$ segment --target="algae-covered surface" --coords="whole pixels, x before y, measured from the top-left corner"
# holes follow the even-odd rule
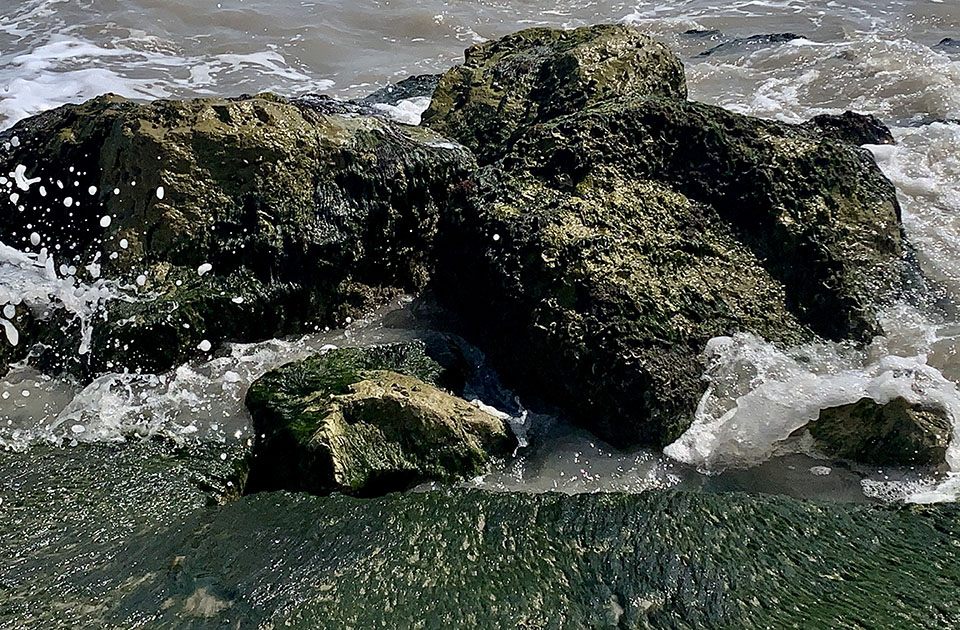
[[[948,628],[960,623],[960,508],[952,504],[907,507],[808,502],[781,497],[675,492],[568,495],[446,490],[363,499],[272,493],[251,495],[220,505],[236,452],[221,460],[218,446],[184,460],[173,446],[144,444],[46,449],[0,455],[0,539],[4,560],[0,567],[0,626],[24,628],[272,628],[922,628]]]

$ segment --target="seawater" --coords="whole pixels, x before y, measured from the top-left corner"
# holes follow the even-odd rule
[[[849,109],[877,115],[890,125],[898,145],[868,147],[899,191],[906,231],[928,276],[943,286],[952,302],[960,288],[960,49],[940,41],[960,37],[960,5],[916,0],[881,2],[688,0],[668,3],[567,0],[540,3],[499,0],[476,2],[390,0],[364,2],[227,0],[186,3],[169,0],[0,0],[0,129],[47,108],[109,92],[140,99],[274,92],[356,97],[411,74],[442,71],[461,59],[463,47],[531,25],[573,26],[612,21],[628,22],[665,41],[685,62],[691,98],[747,114],[791,122]],[[491,488],[566,491],[637,490],[691,484],[760,488],[790,485],[792,491],[848,497],[851,484],[863,496],[924,501],[957,499],[960,464],[960,322],[896,304],[883,314],[885,335],[863,348],[827,343],[782,349],[747,333],[713,340],[704,348],[706,392],[689,431],[662,453],[641,449],[621,453],[550,417],[526,411],[510,392],[489,384],[476,390],[477,403],[498,406],[529,438],[529,445],[476,484]],[[36,442],[114,441],[158,433],[180,439],[251,440],[249,421],[242,403],[247,385],[269,368],[329,347],[410,338],[415,332],[387,324],[389,309],[336,331],[215,349],[209,358],[160,375],[106,374],[84,388],[19,366],[0,383],[0,447],[21,450]],[[954,416],[954,443],[949,452],[950,476],[936,480],[910,470],[836,470],[791,434],[824,408],[868,396],[882,402],[898,395],[943,405]],[[89,330],[101,302],[136,294],[136,287],[79,283],[61,263],[42,226],[33,226],[17,242],[0,245],[0,300],[6,305],[46,303],[66,310]],[[734,37],[790,32],[798,38],[768,45],[739,44],[701,54]],[[0,211],[8,211],[20,186],[34,184],[10,172],[1,181]],[[407,102],[391,112],[405,122],[416,123],[426,102]],[[3,319],[5,342],[14,343],[18,333]]]

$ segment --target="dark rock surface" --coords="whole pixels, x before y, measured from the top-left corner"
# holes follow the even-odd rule
[[[882,405],[866,397],[855,403],[822,410],[817,421],[810,423],[808,427],[820,447],[830,455],[868,464],[904,466],[917,465],[932,466],[945,464],[946,451],[952,438],[953,428],[947,411],[941,407],[912,404],[901,398],[896,398]]]
[[[889,128],[874,115],[866,115],[848,111],[840,115],[819,115],[806,122],[801,126],[820,133],[825,137],[851,143],[855,145],[872,144],[895,144],[896,142]]]
[[[401,101],[414,98],[431,97],[436,89],[442,76],[441,74],[426,74],[411,76],[393,84],[382,87],[371,94],[359,100],[359,102],[372,105],[377,104],[396,105]]]
[[[773,34],[760,34],[742,38],[737,38],[720,44],[700,53],[699,57],[715,56],[734,53],[741,54],[754,51],[774,45],[786,43],[803,37],[793,33],[775,33]]]
[[[581,628],[715,629],[738,628],[949,628],[960,623],[960,560],[954,543],[960,536],[960,507],[953,505],[898,507],[858,506],[736,494],[536,495],[456,491],[398,494],[377,499],[260,493],[217,507],[202,507],[217,492],[201,492],[176,458],[147,457],[145,465],[134,447],[82,447],[62,451],[0,454],[0,542],[5,560],[0,566],[0,625],[29,629],[92,627],[115,629],[137,627],[188,629],[223,627],[372,628]]]
[[[939,50],[947,52],[960,52],[960,39],[952,38],[947,37],[941,40],[934,48],[935,50]]]
[[[482,164],[501,156],[514,137],[527,126],[577,111],[615,96],[626,94],[667,96],[685,98],[686,92],[682,63],[666,46],[633,28],[621,25],[599,25],[566,31],[546,28],[524,30],[501,39],[477,45],[467,50],[465,63],[444,74],[423,117],[423,125],[466,145],[474,151]]]
[[[158,101],[144,106],[110,95],[76,106],[65,106],[27,120],[0,134],[0,139],[19,138],[18,146],[3,157],[2,173],[26,165],[25,177],[40,179],[18,197],[19,212],[5,212],[0,219],[0,239],[9,244],[31,247],[25,225],[35,225],[58,262],[82,267],[96,260],[104,276],[130,282],[143,275],[138,304],[110,303],[107,326],[96,327],[92,352],[75,371],[100,370],[109,362],[116,368],[164,370],[194,353],[200,341],[252,340],[319,326],[339,324],[392,294],[419,289],[427,278],[432,240],[451,187],[474,168],[470,153],[427,130],[346,112],[337,113],[305,100],[293,104],[271,94],[227,100]],[[62,353],[66,362],[76,361],[75,351]],[[200,278],[200,265],[210,265],[210,273]]]
[[[703,390],[700,352],[709,338],[747,330],[786,344],[815,337],[866,340],[879,331],[874,315],[877,304],[901,296],[908,268],[895,190],[866,151],[797,126],[752,118],[678,98],[636,95],[630,84],[609,84],[606,99],[514,132],[506,155],[478,173],[471,192],[472,205],[453,217],[438,248],[437,295],[476,327],[478,343],[494,357],[517,389],[525,387],[574,415],[588,428],[613,444],[668,443],[683,433]],[[500,128],[500,113],[478,108],[446,109],[447,96],[440,93],[430,126],[455,130],[467,110],[474,119],[487,115]],[[471,51],[469,68],[499,64],[499,43]],[[468,70],[454,69],[441,81],[441,87],[474,75]],[[533,82],[540,71],[535,64],[527,79],[511,74],[514,84]],[[511,55],[523,55],[516,40],[509,40]],[[538,59],[549,54],[540,43],[535,48]]]

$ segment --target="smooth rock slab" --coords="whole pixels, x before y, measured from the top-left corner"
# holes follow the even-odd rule
[[[533,628],[724,629],[812,628],[851,629],[951,628],[960,624],[960,507],[954,504],[903,507],[859,506],[737,494],[535,495],[456,491],[390,495],[376,500],[261,492],[218,506],[237,470],[231,460],[243,450],[211,444],[185,448],[153,444],[85,445],[67,449],[33,448],[24,453],[0,453],[0,626],[30,630],[141,627],[163,629],[290,627],[297,628]]]
[[[374,500],[265,493],[247,497],[212,515],[196,532],[168,542],[168,556],[183,558],[177,566],[138,585],[126,601],[112,611],[116,622],[145,619],[157,628],[272,625],[297,628],[500,628],[751,629],[784,628],[876,629],[954,627],[960,620],[960,560],[954,542],[960,533],[960,515],[956,506],[889,508],[810,503],[771,497],[645,493],[641,495],[536,495],[454,491],[392,495]],[[195,601],[213,595],[219,611],[198,620]]]

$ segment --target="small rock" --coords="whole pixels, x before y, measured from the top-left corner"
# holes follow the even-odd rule
[[[816,132],[826,137],[836,139],[856,145],[873,144],[897,144],[888,127],[874,115],[866,115],[848,111],[840,115],[819,115],[804,123],[800,126]]]
[[[761,34],[743,38],[739,38],[720,44],[700,53],[699,57],[713,56],[717,55],[749,52],[775,44],[780,44],[792,41],[798,39],[802,39],[802,36],[792,33],[776,33],[774,34]]]
[[[940,406],[913,404],[900,396],[883,405],[865,397],[856,403],[821,410],[818,421],[810,423],[809,430],[821,448],[831,455],[867,464],[883,466],[930,465],[943,465],[952,433],[952,427],[947,411]]]
[[[482,474],[491,454],[507,454],[516,444],[505,422],[432,385],[440,375],[440,366],[427,357],[422,342],[368,348],[335,350],[275,370],[254,383],[246,397],[258,438],[254,448],[249,487],[255,490],[283,489],[323,494],[336,491],[365,497],[403,489],[431,480],[452,481]]]

